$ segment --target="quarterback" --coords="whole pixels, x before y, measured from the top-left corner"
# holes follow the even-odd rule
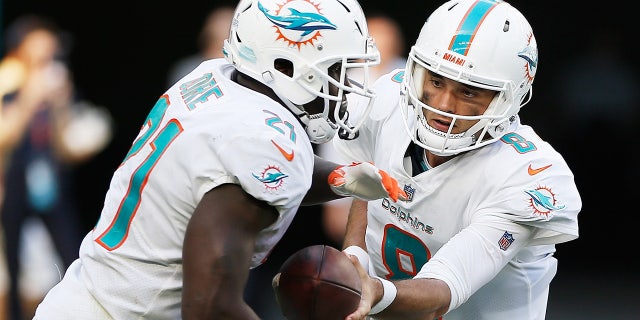
[[[538,61],[536,41],[529,23],[519,11],[506,2],[490,0],[453,0],[445,3],[430,15],[410,53],[406,68],[389,73],[373,84],[379,98],[354,140],[334,139],[334,146],[345,158],[371,161],[397,179],[408,195],[408,201],[395,203],[385,199],[369,201],[354,200],[348,222],[343,251],[358,257],[365,292],[360,307],[348,319],[362,319],[368,315],[378,319],[511,320],[515,319],[540,320],[545,318],[549,286],[557,271],[556,244],[578,238],[577,216],[582,207],[572,172],[561,155],[529,126],[521,123],[518,111],[529,101]]]

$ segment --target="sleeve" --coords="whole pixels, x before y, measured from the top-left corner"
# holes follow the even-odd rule
[[[306,149],[303,141],[296,143],[267,131],[255,132],[244,130],[242,134],[229,139],[223,146],[215,149],[224,168],[233,182],[239,184],[244,190],[255,198],[264,201],[277,208],[280,213],[299,207],[304,196],[309,189],[312,181],[313,163],[313,152],[310,145]]]
[[[539,231],[532,240],[532,245],[553,244],[569,241],[578,238],[578,228],[577,217],[581,207],[581,200],[573,182],[573,177],[569,175],[560,175],[541,179],[521,190],[512,198],[522,200],[518,203],[510,203],[515,207],[513,212],[523,213],[512,217],[514,221],[537,228]]]
[[[432,278],[444,281],[450,289],[451,295],[451,303],[448,310],[453,310],[468,300],[473,294],[497,275],[503,268],[523,247],[528,245],[535,232],[535,228],[519,224],[502,218],[498,216],[486,216],[481,220],[475,222],[450,239],[421,269],[415,278]]]
[[[501,178],[504,182],[493,184],[500,189],[488,190],[483,196],[482,205],[478,210],[480,214],[494,214],[501,215],[505,219],[537,228],[538,231],[531,241],[531,245],[555,244],[572,240],[578,238],[578,214],[581,209],[581,199],[574,181],[574,176],[564,161],[559,155],[547,154],[546,156],[540,155],[535,158],[528,158],[515,164],[508,170],[501,169],[505,175]],[[546,168],[542,171],[536,172],[536,169]]]
[[[415,277],[440,279],[448,285],[451,291],[451,302],[449,310],[457,308],[481,288],[497,276],[513,258],[524,259],[529,253],[537,258],[548,255],[555,250],[553,244],[574,239],[578,236],[577,215],[581,208],[581,201],[570,170],[563,158],[546,143],[527,131],[519,131],[518,139],[501,143],[497,142],[480,150],[475,158],[474,163],[481,172],[479,184],[485,187],[473,191],[467,205],[469,209],[469,224],[439,249]],[[522,145],[530,148],[525,153]]]

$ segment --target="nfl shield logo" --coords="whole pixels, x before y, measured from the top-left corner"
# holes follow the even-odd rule
[[[513,235],[505,231],[505,232],[499,240],[498,242],[500,249],[504,250],[505,252],[514,240]]]
[[[407,196],[407,200],[408,202],[413,200],[413,196],[414,196],[416,189],[411,187],[411,185],[404,185],[404,186],[403,190],[406,192]]]

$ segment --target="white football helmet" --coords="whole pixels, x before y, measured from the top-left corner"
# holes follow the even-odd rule
[[[506,2],[497,0],[453,0],[447,2],[434,11],[424,24],[416,43],[411,50],[405,72],[405,78],[402,86],[401,109],[404,115],[406,128],[416,144],[438,155],[453,155],[489,144],[497,140],[506,133],[519,111],[531,98],[532,86],[538,63],[537,45],[530,25],[524,16],[516,9]],[[424,81],[429,71],[471,86],[493,90],[498,92],[483,115],[477,116],[463,116],[441,111],[422,102]],[[438,131],[428,125],[423,113],[423,108],[452,118],[452,122],[447,132]],[[461,120],[480,120],[466,132],[451,134],[454,122]]]
[[[223,52],[228,61],[234,64],[239,71],[270,87],[294,114],[298,116],[305,125],[310,139],[313,143],[323,143],[329,141],[340,128],[340,136],[354,138],[363,121],[354,125],[349,123],[345,93],[354,93],[367,97],[370,101],[366,115],[370,110],[374,95],[369,88],[369,67],[379,63],[380,56],[373,40],[370,36],[362,9],[356,0],[241,0],[236,9],[232,23],[229,39],[225,40]],[[318,97],[324,98],[324,109],[322,113],[310,114],[304,109],[305,105]],[[346,81],[347,70],[359,67],[366,76],[361,84]],[[292,78],[275,69],[274,62],[281,59],[289,61],[294,69]],[[329,68],[336,63],[341,63],[340,77],[336,80],[329,75]],[[337,94],[331,95],[329,91],[329,85],[338,87]],[[330,116],[330,104],[336,104],[333,116],[335,123]]]

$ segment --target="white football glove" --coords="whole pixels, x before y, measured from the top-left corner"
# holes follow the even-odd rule
[[[407,200],[407,195],[403,190],[398,187],[397,181],[384,171],[379,169],[369,162],[354,162],[353,164],[340,166],[333,170],[328,177],[328,182],[331,188],[337,195],[348,196],[367,201],[389,197],[396,203],[398,199],[403,200]]]

